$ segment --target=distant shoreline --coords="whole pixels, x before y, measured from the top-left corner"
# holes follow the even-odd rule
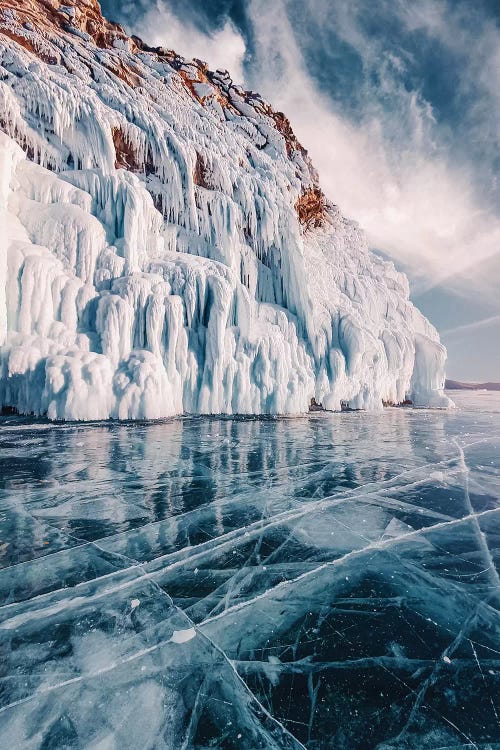
[[[500,383],[498,382],[474,383],[464,382],[447,379],[445,382],[445,389],[450,390],[477,390],[500,391]]]

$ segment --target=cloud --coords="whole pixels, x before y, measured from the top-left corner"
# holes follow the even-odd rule
[[[206,61],[212,69],[222,68],[230,70],[234,81],[244,81],[243,63],[246,49],[245,42],[230,20],[226,20],[223,26],[210,33],[199,29],[188,17],[181,21],[172,11],[163,0],[156,0],[150,8],[133,21],[133,32],[152,45],[163,46],[172,49],[188,58],[197,58]]]
[[[443,336],[461,335],[486,328],[493,327],[500,323],[500,314],[493,316],[449,329],[442,332]]]
[[[252,80],[277,107],[287,112],[299,137],[320,169],[321,182],[326,192],[348,216],[356,219],[366,230],[371,244],[392,256],[411,274],[418,293],[447,280],[454,287],[481,286],[481,265],[498,256],[500,248],[500,218],[489,208],[477,187],[477,177],[471,164],[446,143],[431,105],[418,88],[409,88],[405,72],[412,53],[394,54],[384,46],[384,41],[364,29],[361,11],[369,8],[366,3],[324,2],[305,0],[303,12],[308,24],[315,22],[320,31],[315,43],[326,44],[333,34],[361,60],[363,75],[352,83],[360,87],[363,101],[354,118],[323,92],[309,73],[297,37],[297,25],[290,22],[290,3],[252,0],[249,11],[256,47]],[[410,32],[418,28],[452,46],[470,49],[471,42],[463,28],[464,20],[444,15],[445,3],[429,0],[411,15],[407,3],[380,4],[375,12],[390,15],[389,20]],[[489,24],[487,56],[496,54]],[[464,78],[475,79],[477,72],[477,63],[463,73]],[[486,293],[495,293],[487,283]],[[500,268],[496,280],[500,282]]]

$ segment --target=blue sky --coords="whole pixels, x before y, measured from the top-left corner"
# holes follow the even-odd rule
[[[457,379],[500,380],[500,6],[497,0],[318,0],[102,0],[104,13],[151,43],[172,47],[182,54],[203,58],[213,67],[228,67],[234,79],[260,92],[278,109],[285,111],[320,172],[321,183],[328,196],[366,229],[371,246],[409,274],[414,301],[439,329],[449,352],[448,375]]]

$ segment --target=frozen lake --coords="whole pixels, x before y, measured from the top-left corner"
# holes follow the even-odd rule
[[[3,417],[0,426],[0,746],[4,748],[120,750],[208,748],[342,750],[500,749],[500,393],[453,392],[458,408],[449,412],[386,408],[383,413],[318,414],[296,419],[179,419],[157,423],[53,424]]]

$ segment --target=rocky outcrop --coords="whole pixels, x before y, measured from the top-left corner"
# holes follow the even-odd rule
[[[295,207],[301,224],[307,228],[320,227],[323,223],[325,219],[327,206],[325,197],[320,188],[315,186],[304,191],[296,202]]]

